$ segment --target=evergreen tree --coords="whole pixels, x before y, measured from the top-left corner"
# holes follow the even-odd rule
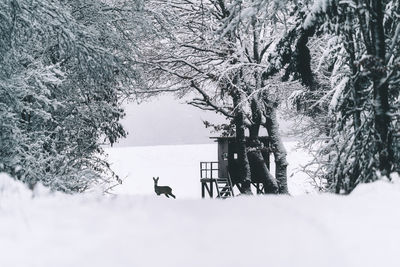
[[[113,21],[121,16],[115,8],[99,2],[90,2],[68,1],[5,0],[0,3],[0,165],[0,172],[7,172],[32,187],[39,181],[53,189],[69,192],[81,192],[95,183],[106,183],[119,180],[112,172],[104,158],[103,143],[114,143],[117,139],[126,135],[119,121],[124,115],[121,105],[122,98],[129,96],[129,88],[134,82],[136,73],[131,62],[131,58],[125,57],[133,49],[117,44],[124,32]],[[131,7],[127,13],[135,13]]]

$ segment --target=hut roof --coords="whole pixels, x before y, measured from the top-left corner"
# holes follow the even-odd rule
[[[221,136],[219,137],[210,137],[210,139],[214,139],[218,141],[221,140],[233,140],[237,137],[233,136]],[[271,138],[268,136],[260,136],[259,139],[262,140],[268,140]],[[246,138],[248,138],[247,136]]]

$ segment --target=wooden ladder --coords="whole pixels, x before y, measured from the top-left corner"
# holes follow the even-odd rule
[[[220,198],[224,199],[234,197],[233,188],[232,183],[230,178],[229,177],[227,178],[219,178],[215,180],[216,184],[217,192],[217,198]]]

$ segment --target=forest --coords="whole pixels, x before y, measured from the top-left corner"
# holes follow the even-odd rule
[[[160,94],[174,94],[178,99],[188,95],[193,96],[188,104],[207,111],[219,113],[227,119],[227,124],[204,123],[223,136],[234,136],[239,145],[238,159],[241,194],[249,194],[251,168],[255,165],[263,170],[266,192],[273,194],[287,194],[287,153],[280,134],[277,114],[285,101],[291,105],[285,111],[302,122],[298,130],[306,147],[313,149],[314,158],[308,171],[322,191],[348,194],[358,185],[390,176],[400,170],[400,3],[394,0],[352,0],[348,1],[326,0],[173,0],[169,1],[155,0],[2,0],[0,8],[0,170],[33,188],[40,183],[54,190],[70,193],[83,192],[94,185],[105,184],[112,186],[121,182],[105,158],[104,144],[113,144],[127,135],[120,121],[124,116],[123,101],[147,99]],[[265,149],[259,139],[262,130],[270,137],[276,166],[276,173],[272,176],[264,166],[262,153]]]
[[[400,201],[400,0],[0,0],[0,266],[5,267],[132,267],[160,266],[169,267],[294,267],[377,267],[399,267]],[[173,144],[121,145],[122,141],[139,139],[136,129],[161,140],[171,132],[181,141]],[[207,143],[189,143],[190,135],[199,130],[198,123],[207,134]]]

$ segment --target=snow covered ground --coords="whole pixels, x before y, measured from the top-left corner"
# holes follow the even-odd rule
[[[400,178],[395,178],[393,183],[381,181],[361,186],[350,196],[308,194],[291,197],[285,196],[265,196],[241,197],[225,200],[198,200],[198,160],[214,160],[216,152],[214,146],[182,146],[178,147],[157,147],[156,152],[154,147],[120,148],[111,151],[110,158],[119,172],[129,174],[120,190],[121,194],[107,197],[95,193],[70,196],[59,193],[49,193],[43,188],[37,188],[33,194],[21,184],[12,180],[6,175],[0,173],[0,267],[68,267],[72,266],[97,267],[135,267],[158,266],[174,267],[277,266],[319,266],[399,266],[400,230]],[[171,185],[178,196],[177,200],[158,197],[152,193],[152,176],[160,176],[160,183]],[[289,180],[292,194],[304,193],[310,188],[301,184],[305,177],[295,173]],[[303,161],[298,159],[288,159],[291,163]],[[180,163],[179,168],[170,168],[176,163]],[[288,173],[293,173],[293,165]],[[175,158],[182,153],[183,157]]]
[[[175,195],[180,198],[200,198],[200,161],[217,161],[217,143],[213,144],[164,146],[146,146],[113,148],[107,150],[112,167],[123,180],[123,184],[116,188],[115,192],[119,194],[154,195],[153,181],[152,177],[160,177],[159,185],[168,185],[172,187]],[[306,164],[311,158],[304,150],[296,148],[297,142],[293,141],[286,141],[285,145],[288,151],[288,162],[289,190],[292,195],[298,195],[313,192],[315,191],[311,184],[308,176],[304,173],[300,172],[300,166]],[[271,172],[274,173],[274,164],[271,164]]]

